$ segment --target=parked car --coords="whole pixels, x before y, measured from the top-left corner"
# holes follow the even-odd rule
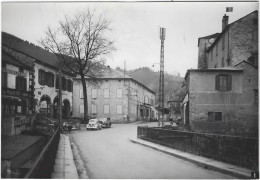
[[[97,130],[102,129],[101,122],[97,119],[90,119],[88,125],[87,123],[86,128],[87,130],[92,129],[96,129]]]
[[[67,119],[63,119],[61,123],[64,124],[64,122],[67,126],[68,125],[72,126],[72,129],[80,129],[80,120],[76,119],[71,117],[72,118]]]
[[[110,118],[100,118],[100,120],[102,123],[102,127],[109,128],[111,127],[111,122]]]

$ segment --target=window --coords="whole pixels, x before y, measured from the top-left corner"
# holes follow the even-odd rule
[[[24,70],[22,67],[21,67],[19,67],[19,72],[22,72],[23,74]]]
[[[104,98],[107,99],[109,98],[109,89],[104,89]]]
[[[2,72],[2,79],[1,77],[2,81],[2,87],[7,87],[7,81],[8,83],[7,78],[7,73],[6,72]]]
[[[254,101],[255,105],[259,106],[258,105],[258,101],[259,103],[258,98],[258,89],[254,89]]]
[[[217,121],[222,121],[222,112],[208,112],[208,121],[212,122]]]
[[[122,98],[122,89],[117,89],[117,98]]]
[[[92,114],[97,114],[97,106],[94,104],[92,104],[91,109]]]
[[[68,92],[72,92],[73,88],[73,82],[71,80],[67,80],[67,85],[68,87],[67,88]]]
[[[227,62],[227,66],[230,66],[231,61],[228,57]]]
[[[56,75],[56,89],[59,89],[59,75]]]
[[[80,108],[80,114],[84,113],[84,105],[81,104],[79,110]]]
[[[94,99],[97,98],[97,89],[92,89],[92,94],[91,92],[92,95],[93,100]]]
[[[45,79],[46,79],[45,75],[45,71],[41,69],[39,69],[38,74],[38,83],[41,85],[45,85]]]
[[[28,89],[26,88],[27,82],[26,81],[28,80],[24,77],[18,76],[16,76],[16,89],[18,90],[25,91]]]
[[[66,82],[67,82],[65,78],[63,76],[62,78],[62,90],[65,91],[66,91],[66,85],[67,87]]]
[[[154,102],[152,98],[151,101],[151,105],[154,106]]]
[[[80,89],[79,95],[81,99],[84,98],[83,95],[83,89]]]
[[[149,99],[147,95],[143,98],[145,98],[145,103],[148,104],[149,103]]]
[[[46,85],[50,87],[54,87],[54,74],[50,72],[46,72],[45,74],[46,80]]]
[[[222,57],[222,62],[221,63],[223,68],[225,66],[224,61],[224,57]]]
[[[104,107],[104,114],[109,114],[110,110],[109,105],[105,104]]]
[[[225,34],[222,39],[222,50],[226,49],[225,48]]]
[[[117,114],[122,114],[122,105],[117,105],[117,109],[115,110],[117,110]]]
[[[226,75],[226,74],[224,75],[216,75],[215,79],[216,83],[215,89],[221,91],[228,91],[232,90],[232,76],[230,75]]]

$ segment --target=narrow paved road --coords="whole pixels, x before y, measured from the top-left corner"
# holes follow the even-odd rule
[[[136,137],[137,133],[137,124],[113,124],[111,128],[94,131],[86,131],[85,128],[80,131],[75,131],[70,135],[73,137],[75,144],[79,147],[81,155],[85,163],[90,178],[96,179],[141,179],[147,179],[145,178],[154,179],[183,179],[181,178],[190,179],[215,179],[213,178],[222,179],[234,178],[211,170],[207,170],[192,163],[179,159],[158,151],[130,142],[128,137]]]

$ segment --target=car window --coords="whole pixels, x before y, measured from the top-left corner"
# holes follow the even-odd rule
[[[88,121],[91,123],[96,123],[98,121],[96,119],[92,119]]]

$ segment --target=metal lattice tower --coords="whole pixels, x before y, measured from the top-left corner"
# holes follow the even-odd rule
[[[164,28],[160,28],[160,37],[161,43],[160,60],[160,71],[159,88],[159,118],[162,122],[162,127],[163,125],[164,108],[164,45],[165,35],[166,29]]]

